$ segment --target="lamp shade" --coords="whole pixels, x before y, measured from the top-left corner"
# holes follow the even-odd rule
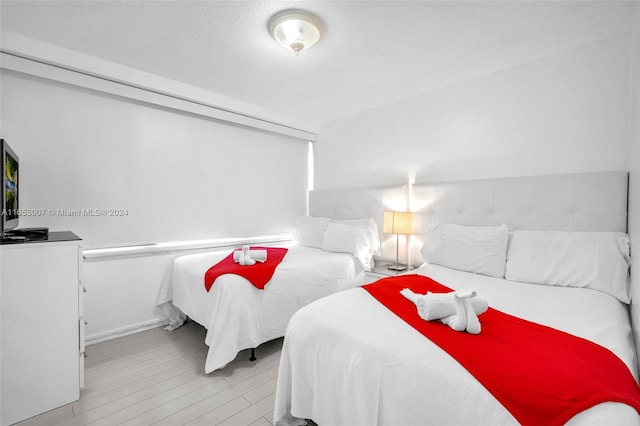
[[[409,235],[413,233],[414,216],[414,212],[398,212],[391,211],[387,212],[384,212],[384,218],[383,231],[387,233]]]

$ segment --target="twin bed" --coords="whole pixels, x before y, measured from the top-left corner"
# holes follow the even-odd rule
[[[222,255],[204,254],[178,259],[164,282],[159,303],[178,325],[186,314],[207,328],[207,372],[222,368],[238,351],[285,334],[279,371],[274,414],[275,424],[304,424],[307,418],[321,425],[423,424],[539,424],[504,402],[512,396],[519,405],[517,390],[496,390],[482,383],[436,342],[429,339],[360,286],[367,265],[353,241],[336,241],[344,252],[323,250],[316,246],[322,238],[317,229],[302,239],[315,239],[316,247],[294,245],[278,270],[265,290],[258,291],[234,275],[220,277],[209,293],[202,293],[202,274]],[[412,259],[422,257],[427,263],[399,279],[428,277],[454,290],[473,290],[488,302],[491,309],[562,331],[594,343],[615,354],[624,390],[618,395],[592,400],[584,407],[554,386],[542,390],[533,403],[534,411],[548,403],[563,408],[544,424],[640,424],[637,361],[629,312],[629,241],[626,233],[627,173],[616,172],[459,182],[413,186],[413,204],[418,212],[417,236],[409,248]],[[355,196],[353,191],[315,191],[310,194],[310,215],[336,217],[382,216],[384,197]],[[352,270],[326,270],[320,260],[323,255],[340,257]],[[491,335],[492,321],[487,313],[478,316],[483,329],[478,335],[449,330],[476,338]],[[299,266],[296,284],[285,277]],[[395,278],[388,278],[371,286],[391,286]],[[475,344],[470,339],[464,348],[473,353]],[[344,235],[346,229],[338,227],[336,235]],[[506,374],[496,367],[495,377]],[[307,291],[300,293],[300,279]]]
[[[206,374],[220,369],[235,358],[240,350],[254,348],[266,342],[283,336],[290,317],[300,308],[324,296],[361,285],[373,254],[379,251],[379,237],[376,224],[370,219],[351,221],[331,221],[327,218],[310,218],[304,217],[299,219],[296,227],[296,244],[287,245],[288,251],[264,289],[257,289],[246,279],[238,275],[226,274],[218,277],[207,292],[204,285],[204,278],[206,271],[229,255],[229,250],[183,256],[176,259],[165,275],[156,304],[169,319],[169,329],[174,329],[183,324],[187,316],[207,329],[205,341],[209,347],[205,367]],[[325,239],[325,228],[329,233]]]

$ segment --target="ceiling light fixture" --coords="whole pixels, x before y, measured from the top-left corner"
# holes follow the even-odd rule
[[[315,15],[309,12],[302,10],[293,9],[281,11],[270,18],[268,25],[269,31],[276,41],[285,47],[293,51],[297,56],[299,52],[312,46],[320,39],[323,29],[322,21]]]

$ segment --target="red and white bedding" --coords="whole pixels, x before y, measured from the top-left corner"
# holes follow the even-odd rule
[[[239,275],[245,278],[257,288],[262,290],[270,281],[277,268],[289,249],[280,247],[254,247],[253,249],[261,251],[265,253],[265,260],[261,262],[253,261],[253,264],[249,265],[241,263],[242,249],[237,249],[232,252],[226,257],[211,267],[205,272],[204,279],[204,287],[208,293],[215,282],[220,276],[228,274],[234,274]]]
[[[446,424],[517,424],[516,419],[463,367],[444,351],[376,300],[364,289],[353,289],[320,300],[300,310],[290,321],[282,352],[274,414],[277,424],[301,424],[301,419],[312,419],[319,424],[350,425],[395,424],[409,425]],[[626,305],[606,293],[591,289],[528,284],[464,272],[428,264],[414,272],[428,276],[452,289],[476,290],[494,308],[515,316],[565,331],[596,343],[612,351],[626,364],[637,380],[635,353]],[[620,403],[606,402],[586,410],[571,419],[568,424],[640,424],[640,417],[634,408]]]
[[[264,342],[283,336],[289,319],[298,309],[323,296],[361,285],[364,279],[364,269],[354,256],[344,253],[331,253],[319,249],[293,245],[289,250],[264,289],[258,289],[246,279],[238,275],[226,274],[216,279],[208,293],[205,288],[203,279],[207,270],[230,254],[230,250],[184,256],[176,259],[164,278],[157,301],[158,307],[167,315],[171,322],[169,328],[178,328],[188,316],[208,330],[205,341],[209,349],[204,369],[208,373],[221,368],[234,359],[240,350],[256,347]]]

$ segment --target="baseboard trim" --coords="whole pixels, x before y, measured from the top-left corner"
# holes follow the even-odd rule
[[[87,346],[101,342],[136,333],[154,328],[165,326],[170,322],[166,319],[156,319],[134,324],[103,332],[85,336],[85,345]]]

